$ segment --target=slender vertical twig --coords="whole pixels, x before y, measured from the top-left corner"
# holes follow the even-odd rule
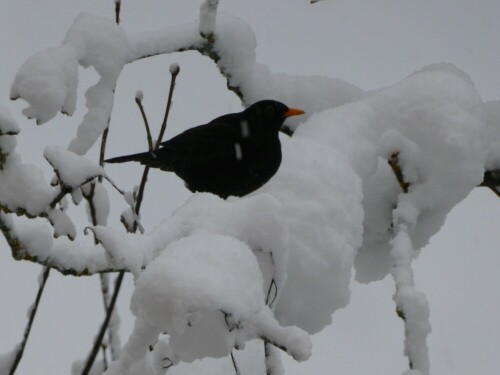
[[[158,150],[159,148],[166,129],[168,117],[171,109],[173,95],[173,91],[175,87],[176,79],[180,71],[178,64],[174,64],[170,67],[171,79],[166,107],[164,116],[158,138],[155,144],[154,150]],[[136,215],[139,212],[142,202],[144,194],[147,178],[149,171],[149,167],[145,166],[141,182],[136,201]],[[137,223],[134,223],[134,233],[137,228]],[[148,128],[148,125],[145,126]]]
[[[121,4],[121,0],[115,0],[115,20],[116,24],[120,24],[120,18]]]
[[[101,289],[106,316],[103,325],[100,330],[96,339],[97,347],[94,347],[89,355],[82,374],[88,374],[94,362],[106,331],[107,331],[114,308],[114,306],[123,277],[123,271],[117,277],[115,281],[115,290],[110,300],[109,294],[109,276],[100,273]],[[110,118],[108,118],[108,123],[102,134],[99,158],[99,165],[103,167],[108,136],[109,132]],[[91,214],[92,222],[94,226],[98,224],[94,200],[95,182],[91,185],[91,192],[86,198],[89,204]],[[109,336],[109,346],[111,353],[111,358],[115,360],[118,354],[114,352],[113,340],[115,340],[113,332],[111,330],[108,332]],[[115,0],[115,20],[116,24],[120,24],[120,20],[121,0]],[[103,356],[106,363],[106,348],[103,348]],[[98,183],[102,183],[103,178],[99,175]],[[94,233],[94,240],[96,244],[98,241]],[[104,332],[102,329],[104,326]]]
[[[142,104],[142,99],[143,95],[139,93],[137,93],[135,100],[136,103],[140,111],[141,115],[143,119],[143,123],[144,123],[147,135],[148,147],[149,151],[152,152],[153,150],[153,142],[150,128],[149,124],[144,108]]]
[[[267,339],[263,339],[264,343],[264,351],[266,370],[266,375],[272,375],[275,373],[274,368],[274,361],[271,357],[277,354],[273,354],[273,348],[271,347],[272,343]],[[267,294],[265,304],[271,308],[275,301],[278,295],[278,287],[275,280],[275,277],[273,276],[270,283]],[[273,269],[274,271],[275,264],[273,254],[274,253],[270,252],[270,260],[273,265]],[[274,294],[271,300],[271,295],[274,290]]]
[[[156,151],[159,147],[165,132],[168,118],[170,111],[172,103],[173,91],[175,87],[176,79],[180,71],[180,68],[178,64],[173,64],[170,66],[171,80],[169,91],[166,108],[163,120],[158,138],[155,147]]]
[[[24,336],[22,342],[16,347],[17,351],[14,361],[9,371],[9,375],[14,375],[22,357],[29,337],[30,333],[41,299],[46,283],[50,273],[50,267],[45,267],[41,274],[41,278],[39,281],[39,287],[35,301],[33,305],[30,310],[28,322],[24,332]]]
[[[105,319],[102,324],[99,332],[94,342],[94,345],[89,355],[84,368],[81,375],[88,375],[91,369],[101,346],[102,341],[106,332],[108,328],[115,304],[120,290],[124,275],[124,271],[120,271],[118,275],[115,282],[115,288],[107,310]]]
[[[101,346],[102,341],[108,328],[113,311],[123,280],[125,272],[121,270],[116,279],[114,292],[107,310],[105,319],[101,326],[101,328],[94,342],[94,345],[88,357],[84,368],[81,375],[88,375],[90,371]],[[155,147],[158,148],[164,133],[172,101],[173,89],[175,85],[175,80],[179,72],[178,64],[176,69],[170,69],[172,75],[166,110],[159,137]],[[147,174],[146,170],[149,170],[149,167],[145,167],[141,183],[136,202],[135,212],[138,216],[144,193],[145,185],[147,178]],[[133,232],[137,231],[138,225],[137,221],[136,221],[133,228]]]
[[[241,375],[241,373],[237,364],[233,351],[231,351],[231,358],[233,365],[233,366],[235,370],[235,375]]]

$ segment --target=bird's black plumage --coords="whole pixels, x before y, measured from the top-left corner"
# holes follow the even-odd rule
[[[172,171],[185,181],[189,190],[193,191],[210,192],[224,198],[231,196],[243,196],[261,187],[277,172],[281,162],[281,146],[279,138],[279,131],[287,117],[302,114],[302,110],[294,109],[274,100],[264,100],[256,103],[241,112],[224,115],[213,120],[207,124],[194,127],[162,143],[158,150],[108,159],[106,163],[118,163],[135,161],[147,166],[167,171]]]

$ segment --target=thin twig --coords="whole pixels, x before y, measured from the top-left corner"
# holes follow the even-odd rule
[[[101,346],[102,341],[106,332],[108,328],[109,324],[116,302],[122,283],[124,277],[124,273],[122,270],[118,275],[115,282],[115,288],[110,302],[107,310],[105,319],[102,324],[98,334],[94,342],[94,345],[88,357],[84,368],[81,374],[84,375],[88,375],[91,369]]]
[[[116,301],[118,295],[121,287],[124,276],[124,271],[120,271],[116,279],[114,292],[106,313],[105,319],[97,336],[90,354],[86,362],[84,370],[82,371],[82,375],[87,375],[91,369],[100,347],[106,331],[107,331]],[[171,105],[173,90],[175,83],[175,79],[180,69],[171,70],[172,77],[170,86],[169,95],[167,102],[167,107],[162,125],[162,128],[155,147],[158,148],[166,128],[166,124]],[[146,169],[150,169],[146,166],[143,175],[144,184],[141,180],[141,187],[138,196],[136,205],[135,214],[139,215],[140,204],[142,203],[145,187],[145,182],[147,179]],[[137,220],[134,224],[133,232],[137,231],[138,225]]]
[[[37,311],[46,283],[50,273],[50,268],[46,266],[42,272],[42,277],[39,283],[39,287],[36,298],[34,304],[31,308],[27,325],[25,329],[24,336],[22,341],[17,347],[17,353],[11,368],[8,375],[14,375],[20,361],[23,355],[30,333]]]
[[[176,79],[180,71],[179,65],[175,64],[170,67],[171,77],[171,81],[169,91],[166,108],[163,120],[158,138],[155,146],[155,150],[158,150],[159,147],[165,132],[168,118],[172,103],[173,92],[175,85]]]
[[[275,301],[277,297],[278,292],[277,287],[277,285],[274,278],[272,278],[268,291],[266,299],[266,305],[271,306]],[[275,292],[273,297],[271,301],[270,298],[272,290],[273,291],[273,287],[274,285],[274,290]]]
[[[137,216],[139,214],[143,199],[148,175],[150,168],[149,166],[146,166],[143,171],[143,172],[139,189],[136,200],[135,208],[135,212]],[[138,224],[135,220],[132,232],[134,232],[137,230]]]
[[[109,294],[109,278],[108,274],[101,273],[99,274],[100,278],[101,290],[102,297],[105,314],[109,306],[110,295]],[[97,211],[94,200],[95,186],[95,182],[93,182],[91,188],[90,195],[83,194],[88,203],[92,224],[94,226],[98,225],[97,215]],[[111,355],[111,359],[113,360],[117,359],[117,353],[114,352],[112,343],[115,339],[114,334],[110,329],[108,332],[108,339],[110,346],[102,345],[102,350],[104,363],[104,367],[107,368],[106,359],[106,349],[109,348]],[[94,243],[96,246],[99,242],[96,235],[93,230]]]
[[[61,183],[59,184],[60,188],[60,192],[57,194],[49,205],[50,208],[55,208],[55,207],[64,197],[64,196],[72,191],[72,189],[65,186]]]
[[[136,97],[135,101],[138,106],[142,116],[146,131],[147,134],[148,148],[151,153],[153,150],[153,144],[152,137],[149,124],[144,108],[142,104],[142,100],[140,96],[136,95]]]
[[[173,65],[170,69],[171,75],[171,79],[167,101],[166,108],[160,131],[155,145],[154,150],[158,150],[165,132],[170,111],[172,103],[173,93],[175,86],[176,79],[180,71],[178,65]],[[139,189],[137,196],[135,209],[135,213],[138,214],[143,200],[148,174],[150,169],[147,165],[144,169]],[[143,117],[145,120],[145,126],[147,130],[149,126],[147,124],[147,118],[144,113]],[[135,232],[137,229],[137,223],[135,221],[133,231]]]
[[[241,373],[238,366],[235,358],[234,353],[232,350],[230,354],[234,369],[235,369],[235,375],[241,375]]]
[[[113,310],[123,277],[124,273],[122,270],[117,277],[115,284],[115,290],[111,301],[109,301],[109,280],[107,275],[100,275],[101,289],[106,316],[105,320],[96,340],[98,342],[97,349],[95,345],[88,358],[83,371],[82,374],[88,374],[94,362],[106,331],[107,331]],[[102,134],[99,158],[99,164],[102,168],[104,165],[105,154],[109,130],[110,122],[110,118],[108,118],[108,123]],[[95,183],[92,184],[90,196],[86,197],[90,207],[92,218],[92,222],[94,226],[98,224],[94,201]],[[116,24],[120,24],[120,18],[121,0],[115,0],[115,20]],[[106,364],[106,349],[103,345],[103,359]],[[111,344],[113,340],[113,333],[109,330],[109,339]],[[121,192],[110,179],[106,178],[117,190]],[[103,179],[102,174],[98,179],[98,183],[102,183]],[[94,232],[94,241],[97,245],[98,240]],[[112,352],[112,359],[115,359],[115,353]]]

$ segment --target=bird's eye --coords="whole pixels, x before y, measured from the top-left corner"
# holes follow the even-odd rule
[[[274,115],[275,113],[275,108],[272,106],[268,106],[264,108],[266,109],[265,110],[266,114],[270,115]]]

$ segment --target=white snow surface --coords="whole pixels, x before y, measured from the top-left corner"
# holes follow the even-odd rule
[[[482,181],[488,150],[487,126],[484,120],[484,107],[476,90],[465,74],[452,65],[440,64],[428,67],[393,86],[377,92],[365,99],[340,107],[318,113],[297,129],[295,135],[311,138],[331,146],[346,156],[350,164],[363,181],[365,219],[364,245],[359,254],[361,258],[366,256],[370,261],[358,260],[358,278],[367,281],[383,277],[391,270],[388,258],[392,209],[402,191],[386,161],[394,151],[399,153],[399,160],[405,180],[411,185],[409,193],[404,198],[419,210],[421,217],[412,229],[416,250],[426,244],[431,236],[441,227],[448,212]],[[378,255],[370,254],[372,246]]]
[[[12,99],[22,98],[30,105],[22,111],[27,118],[35,118],[38,124],[42,124],[52,119],[59,111],[72,116],[76,108],[77,68],[77,52],[73,45],[64,45],[57,48],[53,48],[35,54],[25,62],[17,74],[11,88],[10,95]]]
[[[0,169],[0,201],[10,209],[14,210],[21,208],[34,215],[38,214],[46,210],[57,193],[56,189],[50,186],[45,180],[42,171],[34,165],[22,163],[19,154],[15,152],[16,142],[15,136],[2,136],[0,139],[0,149],[2,153],[8,154],[2,169]]]
[[[123,30],[112,21],[104,18],[81,13],[76,19],[68,31],[64,40],[60,46],[36,54],[26,61],[17,74],[11,88],[11,99],[23,98],[29,105],[23,112],[27,118],[36,118],[38,124],[42,124],[50,120],[60,111],[69,115],[73,114],[76,107],[76,96],[78,79],[77,75],[79,64],[85,67],[93,66],[100,76],[98,83],[86,91],[86,103],[88,110],[79,127],[75,138],[70,142],[69,149],[78,154],[85,154],[99,137],[107,126],[111,113],[116,82],[127,58],[128,52],[127,38]]]
[[[361,181],[349,165],[347,159],[341,154],[328,146],[304,137],[295,136],[291,138],[286,137],[282,138],[283,160],[279,170],[270,182],[253,194],[265,192],[270,194],[280,201],[289,226],[290,240],[290,253],[286,268],[287,282],[281,287],[276,309],[277,315],[281,323],[296,325],[311,333],[319,332],[326,325],[331,324],[331,315],[336,309],[346,306],[349,300],[349,284],[355,255],[362,242],[363,220]]]
[[[103,168],[86,158],[78,155],[61,147],[55,146],[47,146],[45,149],[44,156],[57,173],[60,183],[67,187],[74,189],[81,186],[94,178],[105,174]]]
[[[136,365],[145,359],[148,344],[155,342],[159,334],[165,330],[170,336],[168,344],[169,359],[174,362],[183,361],[190,362],[199,358],[228,356],[237,342],[240,347],[247,340],[257,337],[264,337],[286,348],[290,354],[299,360],[306,360],[310,355],[311,344],[307,333],[295,327],[281,327],[274,318],[270,309],[265,306],[264,281],[256,258],[245,243],[232,237],[202,231],[174,242],[163,251],[146,269],[137,280],[131,303],[131,310],[137,318],[134,330],[123,350],[125,354],[107,373],[129,373],[132,364]]]
[[[166,329],[170,334],[181,335],[191,321],[197,322],[200,312],[219,310],[231,315],[236,321],[247,319],[263,307],[265,298],[263,288],[263,278],[256,259],[246,244],[239,240],[225,235],[199,233],[174,242],[146,268],[137,281],[136,286],[131,302],[131,311],[138,317],[145,318],[150,324]]]
[[[209,35],[214,33],[216,28],[217,7],[219,0],[205,0],[200,7],[200,22],[199,26],[200,34],[205,35]]]
[[[9,134],[9,135],[16,134],[20,132],[20,130],[19,126],[15,120],[12,116],[10,112],[4,105],[0,104],[0,135]]]

